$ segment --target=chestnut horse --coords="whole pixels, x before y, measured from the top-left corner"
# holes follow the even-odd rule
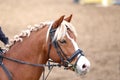
[[[69,17],[65,18],[62,16],[58,19],[56,21],[50,22],[44,22],[38,25],[33,26],[29,26],[29,28],[28,29],[23,31],[18,35],[15,36],[13,40],[9,42],[7,49],[8,50],[4,53],[0,54],[0,80],[39,80],[40,77],[43,71],[45,66],[49,66],[51,65],[46,65],[47,61],[50,59],[54,62],[58,63],[59,65],[63,66],[67,69],[72,70],[79,74],[80,75],[86,74],[89,70],[90,66],[90,62],[88,60],[84,55],[82,51],[83,50],[80,50],[77,43],[76,42],[76,37],[77,35],[73,25],[70,23],[72,16],[71,14]]]

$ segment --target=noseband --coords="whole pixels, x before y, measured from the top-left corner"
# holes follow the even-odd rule
[[[77,63],[78,60],[81,56],[84,56],[83,51],[79,49],[73,53],[73,55],[70,57],[68,58],[67,55],[64,52],[57,41],[57,40],[54,40],[54,41],[51,40],[54,38],[54,34],[55,34],[56,29],[52,29],[50,30],[50,41],[52,41],[52,43],[59,57],[59,56],[62,63],[61,65],[63,65],[65,67],[65,69],[71,68],[70,67],[72,67],[75,68],[76,63]],[[80,55],[76,61],[74,65],[70,63],[72,62],[77,56]],[[49,55],[50,55],[50,51],[49,51]],[[49,49],[50,50],[50,49]]]

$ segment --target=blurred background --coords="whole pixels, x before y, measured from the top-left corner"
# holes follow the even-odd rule
[[[79,46],[84,52],[87,57],[90,61],[91,63],[91,67],[90,71],[87,75],[83,76],[77,76],[74,72],[65,70],[62,68],[54,68],[51,74],[49,75],[48,80],[120,80],[120,8],[119,3],[120,5],[120,0],[0,0],[0,25],[5,34],[10,38],[13,38],[13,36],[19,33],[23,30],[27,28],[27,25],[31,25],[38,24],[41,22],[55,20],[59,18],[60,16],[64,15],[68,16],[73,13],[73,17],[71,22],[75,27],[77,31],[78,35],[78,38],[77,36]],[[0,46],[3,46],[2,42],[1,44],[0,42]]]

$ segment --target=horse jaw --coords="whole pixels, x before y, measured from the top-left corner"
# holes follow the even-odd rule
[[[88,71],[89,73],[90,66],[90,62],[89,61],[85,56],[81,56],[78,60],[76,64],[76,67],[75,72],[80,75],[85,75]]]

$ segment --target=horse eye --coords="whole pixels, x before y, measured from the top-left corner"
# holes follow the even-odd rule
[[[62,43],[67,43],[66,40],[62,39],[64,40],[60,40],[60,44],[61,43],[64,44]]]

